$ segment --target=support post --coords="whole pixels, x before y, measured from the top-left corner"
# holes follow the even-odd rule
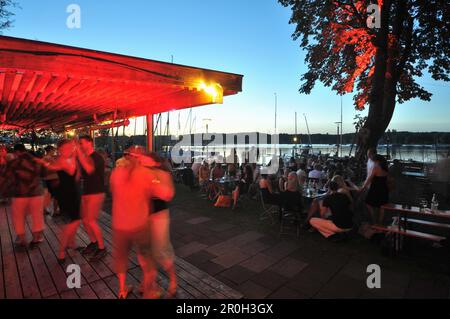
[[[95,131],[93,129],[89,128],[89,134],[93,141],[94,149],[95,147]]]
[[[115,142],[114,127],[111,127],[111,158],[113,163],[117,162],[116,161],[116,156],[115,151],[116,153]],[[114,164],[113,164],[114,166],[116,165]]]
[[[150,152],[152,152],[154,148],[154,143],[153,139],[154,135],[153,128],[153,116],[152,114],[148,114],[147,116],[146,114],[147,133],[147,150]]]

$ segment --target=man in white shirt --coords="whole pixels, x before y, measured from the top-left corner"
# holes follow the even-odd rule
[[[310,172],[308,177],[311,179],[318,179],[323,180],[321,179],[326,179],[325,173],[322,171],[322,167],[320,164],[316,164],[314,167],[314,169]]]
[[[307,178],[306,167],[307,166],[303,163],[300,163],[299,166],[299,170],[296,172],[299,183],[302,185],[304,184]]]
[[[196,159],[194,163],[193,163],[191,168],[193,172],[195,179],[198,179],[200,167],[201,167],[201,162],[197,160]]]

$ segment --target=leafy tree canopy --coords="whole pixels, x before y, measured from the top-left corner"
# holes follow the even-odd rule
[[[10,9],[10,8],[18,6],[17,2],[16,2],[12,0],[0,0],[0,35],[2,34],[2,30],[8,29],[12,26],[13,22],[12,18],[14,14]]]
[[[449,81],[450,65],[450,6],[448,0],[341,0],[278,0],[282,5],[291,8],[293,13],[289,23],[297,25],[292,37],[300,42],[300,46],[307,51],[306,62],[309,70],[302,76],[301,93],[309,94],[318,80],[340,94],[355,92],[355,108],[360,109],[371,103],[370,99],[374,92],[370,90],[373,84],[377,48],[387,50],[387,61],[386,78],[392,77],[395,82],[397,102],[401,103],[414,98],[430,101],[432,94],[415,81],[427,71],[436,80]],[[371,2],[378,4],[381,22],[386,28],[370,28],[367,22],[372,12],[366,12]],[[387,32],[387,41],[382,41],[379,32]]]

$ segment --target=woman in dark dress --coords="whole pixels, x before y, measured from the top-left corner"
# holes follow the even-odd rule
[[[76,145],[72,140],[61,140],[58,144],[58,158],[52,163],[45,163],[48,168],[56,172],[59,178],[59,184],[56,190],[56,197],[59,204],[61,215],[68,221],[61,235],[60,242],[60,247],[58,256],[58,260],[61,264],[65,262],[65,255],[67,247],[76,248],[75,237],[81,222],[80,209],[80,201],[81,203],[79,185],[79,171],[77,165],[75,153]]]
[[[365,202],[370,213],[372,220],[374,224],[382,225],[384,217],[384,211],[381,207],[389,202],[388,175],[388,165],[386,159],[380,155],[376,155],[374,159],[375,165],[370,176],[368,176],[361,190],[369,189],[367,195]],[[378,220],[376,217],[378,213]]]
[[[173,298],[176,296],[177,288],[177,278],[174,264],[175,258],[174,250],[170,238],[170,217],[169,202],[156,197],[153,197],[151,207],[152,207],[152,211],[149,217],[150,225],[150,232],[152,247],[153,257],[155,261],[166,273],[169,279],[169,283],[167,289],[166,298]],[[141,161],[142,165],[152,170],[159,178],[159,182],[164,184],[165,186],[174,190],[172,177],[170,169],[164,164],[162,159],[155,153],[151,153],[147,156],[141,157]],[[158,183],[155,187],[159,187]]]

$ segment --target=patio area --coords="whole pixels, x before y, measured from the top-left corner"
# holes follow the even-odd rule
[[[112,241],[110,225],[110,215],[103,213],[100,219],[100,224],[104,233],[105,245],[109,252],[106,257],[98,261],[91,261],[77,251],[73,251],[68,255],[65,267],[57,263],[57,253],[59,245],[58,239],[63,223],[57,218],[46,217],[45,241],[37,248],[30,250],[18,250],[13,246],[14,235],[11,223],[11,213],[9,207],[0,207],[0,299],[117,299],[118,282],[113,270],[112,247]],[[177,298],[184,299],[241,299],[242,295],[217,280],[205,272],[195,267],[181,258],[177,258],[176,263],[177,273],[179,277],[179,286]],[[138,264],[136,255],[133,251],[129,261],[128,283],[134,287],[133,293],[129,295],[129,299],[141,298],[138,289],[142,274]],[[68,289],[66,282],[67,278],[66,267],[70,264],[76,264],[81,267],[81,289]],[[89,241],[86,233],[82,230],[78,232],[77,240],[79,245],[87,245]],[[168,279],[162,274],[157,278],[161,287],[166,287]],[[30,231],[27,224],[27,236],[31,236]]]
[[[259,202],[247,200],[242,207],[235,210],[214,207],[198,193],[178,185],[178,191],[172,207],[172,238],[177,255],[243,294],[245,298],[416,298],[450,298],[450,264],[441,250],[418,246],[412,255],[401,255],[394,258],[383,256],[379,245],[355,234],[349,241],[338,243],[329,242],[319,234],[302,230],[297,240],[294,230],[291,236],[278,236],[279,224],[271,225],[266,222],[260,222],[258,217],[261,210]],[[368,275],[366,267],[371,264],[381,265],[381,289],[368,289],[366,283]]]
[[[260,222],[258,218],[258,202],[249,201],[242,207],[235,210],[215,208],[197,193],[178,185],[175,199],[172,206],[172,239],[177,257],[176,264],[179,281],[178,299],[239,299],[243,298],[296,299],[319,298],[450,298],[450,275],[440,250],[417,251],[412,256],[402,255],[395,258],[385,257],[381,254],[379,245],[356,235],[347,242],[335,243],[326,240],[317,233],[302,231],[298,239],[295,235],[278,237],[278,225]],[[104,233],[108,255],[100,261],[90,261],[75,250],[69,254],[65,267],[57,262],[58,237],[63,223],[59,218],[46,217],[45,241],[35,250],[22,251],[15,249],[13,243],[14,238],[9,207],[0,208],[0,299],[48,299],[117,299],[117,280],[113,272],[112,243],[109,213],[102,213],[100,223]],[[142,298],[137,290],[142,275],[134,252],[130,258],[128,282],[136,288],[129,298]],[[69,289],[66,283],[67,275],[64,268],[73,263],[81,267],[81,289]],[[366,284],[367,268],[371,264],[381,265],[381,289],[369,289]],[[84,230],[80,230],[77,237],[79,245],[86,245],[89,240]],[[163,288],[168,284],[164,274],[159,274],[158,281]],[[110,202],[106,202],[105,211],[109,210]],[[26,236],[31,236],[28,227]]]

